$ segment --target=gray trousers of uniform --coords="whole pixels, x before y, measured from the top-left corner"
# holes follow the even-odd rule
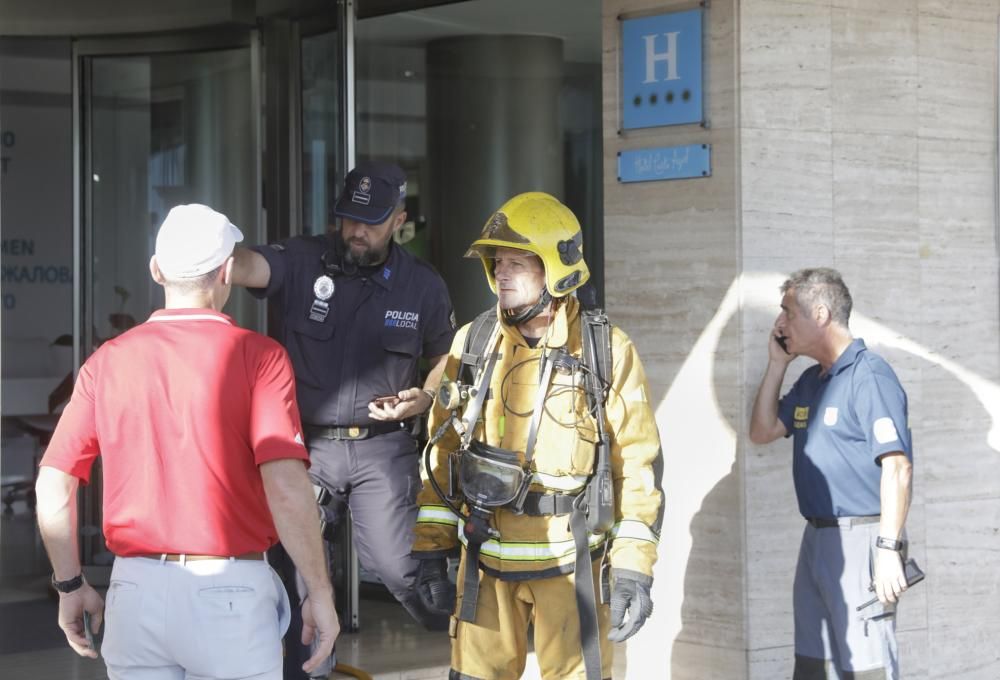
[[[354,541],[361,564],[377,576],[392,594],[419,621],[421,612],[415,585],[418,564],[411,556],[417,512],[416,498],[421,486],[416,442],[408,432],[401,430],[361,440],[333,440],[316,437],[310,438],[309,447],[311,463],[310,474],[314,481],[327,488],[333,496],[331,506],[342,521],[348,508],[353,523]]]
[[[884,608],[879,602],[859,612],[855,609],[875,596],[870,590],[874,568],[875,543],[879,528],[879,522],[852,525],[849,518],[842,518],[841,526],[817,528],[807,523],[803,535],[794,583],[795,657],[794,680],[825,680],[832,677],[841,680],[898,680],[898,652],[895,634],[894,606]]]

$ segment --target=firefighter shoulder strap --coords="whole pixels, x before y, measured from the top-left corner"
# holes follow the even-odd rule
[[[607,316],[600,309],[580,310],[581,328],[583,335],[583,363],[593,374],[589,376],[597,380],[587,380],[587,391],[591,409],[596,410],[603,407],[606,400],[612,361],[611,350],[610,325]],[[486,346],[497,322],[495,309],[491,308],[478,315],[470,325],[470,329],[466,337],[458,375],[458,379],[468,385],[472,385],[486,355]],[[593,339],[593,343],[588,342],[588,333]]]

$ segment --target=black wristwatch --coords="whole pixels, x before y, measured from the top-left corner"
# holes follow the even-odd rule
[[[63,581],[56,580],[54,572],[51,579],[52,586],[58,591],[65,594],[71,593],[81,588],[84,582],[83,574],[82,573],[71,579]]]
[[[900,552],[904,549],[905,541],[892,539],[878,536],[876,542],[876,547],[879,548]]]

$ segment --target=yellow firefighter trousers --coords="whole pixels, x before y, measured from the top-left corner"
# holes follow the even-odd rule
[[[517,680],[523,673],[526,660],[529,624],[533,624],[534,647],[542,677],[546,680],[585,679],[578,613],[573,574],[520,581],[503,581],[480,572],[480,588],[475,623],[468,623],[452,617],[450,633],[452,640],[451,667],[465,678],[480,680]],[[599,626],[603,678],[611,679],[613,645],[607,638],[610,614],[608,605],[599,603],[599,559],[594,563],[594,580],[598,603],[597,610]],[[459,591],[456,612],[461,610],[462,599],[461,586],[463,582],[466,561],[464,553],[458,573]]]

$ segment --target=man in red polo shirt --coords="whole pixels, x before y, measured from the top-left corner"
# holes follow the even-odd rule
[[[37,484],[39,526],[54,569],[53,583],[60,592],[59,622],[71,647],[83,656],[97,657],[84,632],[84,612],[90,615],[92,632],[99,630],[106,606],[95,590],[82,578],[77,539],[76,491],[80,482],[87,483],[95,457],[102,456],[104,481],[104,535],[116,558],[107,597],[107,626],[102,651],[110,678],[172,679],[246,678],[280,680],[282,672],[281,638],[289,618],[287,593],[266,560],[265,551],[279,539],[298,567],[310,594],[303,605],[303,643],[318,639],[314,655],[302,666],[308,673],[329,655],[339,630],[321,540],[290,364],[284,349],[271,339],[238,327],[220,311],[230,295],[234,245],[243,234],[224,216],[201,204],[174,207],[160,228],[150,268],[154,280],[164,286],[166,305],[146,322],[101,346],[82,367],[75,388],[42,461]]]

